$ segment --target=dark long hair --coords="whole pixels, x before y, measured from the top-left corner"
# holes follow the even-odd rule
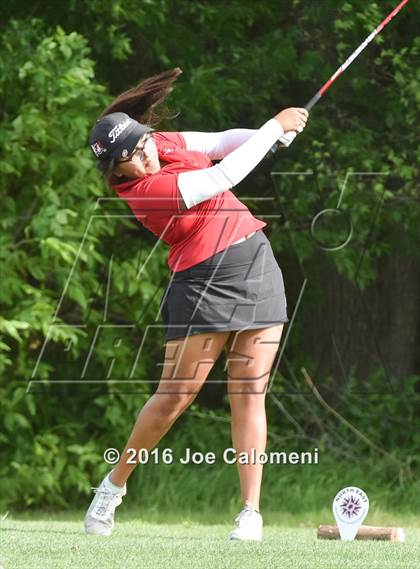
[[[102,113],[99,118],[114,112],[123,112],[127,114],[132,118],[143,124],[153,127],[164,118],[168,118],[167,112],[156,113],[155,108],[162,103],[172,90],[174,82],[182,72],[181,68],[177,67],[173,69],[150,77],[142,81],[136,86],[120,94]]]
[[[136,86],[122,93],[104,109],[99,118],[103,117],[114,112],[123,112],[139,122],[148,126],[154,127],[163,119],[171,118],[169,109],[165,108],[158,113],[155,108],[161,104],[173,89],[172,85],[177,78],[182,72],[181,68],[177,67],[173,69],[150,77],[142,81]],[[116,181],[113,171],[114,161],[107,164],[101,170],[108,185],[112,185],[112,181]],[[128,181],[126,177],[119,177],[118,182]]]

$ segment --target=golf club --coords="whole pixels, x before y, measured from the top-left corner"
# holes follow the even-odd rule
[[[318,91],[307,103],[304,108],[309,111],[322,97],[335,81],[350,65],[373,39],[376,35],[380,33],[383,29],[403,7],[407,4],[409,0],[402,0],[391,12],[370,34],[360,45],[347,59]],[[279,148],[288,147],[297,135],[297,132],[293,131],[289,131],[282,136],[280,140],[270,149],[273,153]]]

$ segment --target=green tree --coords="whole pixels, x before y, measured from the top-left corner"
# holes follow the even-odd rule
[[[152,321],[167,273],[166,250],[158,249],[139,278],[139,268],[156,241],[137,221],[119,216],[128,213],[124,205],[102,199],[114,196],[101,182],[87,146],[88,131],[112,95],[161,70],[179,65],[184,71],[168,103],[180,115],[161,129],[210,131],[238,127],[256,128],[283,107],[303,105],[394,5],[394,1],[317,2],[265,0],[261,2],[138,0],[47,2],[24,2],[4,3],[0,53],[0,164],[1,226],[0,413],[3,418],[1,475],[12,481],[8,498],[14,504],[39,504],[49,488],[48,500],[62,504],[75,488],[89,492],[86,473],[104,466],[100,454],[109,444],[110,426],[118,447],[144,396],[133,396],[107,383],[111,368],[126,378],[146,325]],[[350,377],[373,377],[373,387],[384,382],[370,349],[375,334],[405,393],[398,405],[389,398],[370,407],[368,420],[375,420],[377,444],[403,444],[382,416],[394,413],[413,418],[418,382],[404,377],[419,372],[418,343],[420,339],[418,163],[419,41],[417,34],[419,7],[411,2],[313,109],[308,126],[288,150],[278,152],[235,190],[239,196],[277,197],[273,205],[247,199],[256,215],[285,214],[269,221],[269,237],[284,272],[291,311],[302,282],[302,264],[310,283],[285,353],[292,368],[318,369],[322,394],[369,430],[359,412],[360,404],[342,383],[334,352],[328,345],[333,326],[340,347],[346,344],[361,292],[374,317],[368,327],[360,317],[347,350]],[[388,173],[371,179],[351,177],[339,210],[351,218],[355,231],[350,246],[334,252],[320,251],[309,230],[315,214],[325,208],[336,209],[346,174],[363,171]],[[98,385],[65,383],[80,377],[96,331],[104,322],[105,309],[110,323],[123,325],[116,363],[110,338],[100,336],[88,369],[88,376],[102,380]],[[292,400],[291,411],[304,432],[324,436],[336,453],[333,425],[322,429],[302,396]],[[139,377],[157,378],[162,343],[152,341],[138,367]],[[344,229],[334,222],[317,226],[317,239],[334,243]],[[313,171],[313,175],[275,178],[276,186],[268,183],[270,171]],[[26,390],[32,377],[44,382],[41,394]],[[281,389],[303,387],[283,369],[286,379]],[[39,474],[37,488],[30,484],[34,466]],[[413,436],[406,445],[418,452],[418,440]],[[278,429],[288,428],[279,418]]]

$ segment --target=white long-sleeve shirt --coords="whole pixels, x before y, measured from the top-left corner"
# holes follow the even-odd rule
[[[180,173],[178,179],[178,188],[187,209],[192,207],[224,191],[231,189],[241,181],[256,167],[273,145],[284,133],[283,129],[279,122],[273,118],[269,120],[257,130],[251,129],[231,129],[226,131],[206,133],[200,132],[181,132],[188,150],[199,151],[207,155],[213,160],[222,159],[218,164],[208,168]]]

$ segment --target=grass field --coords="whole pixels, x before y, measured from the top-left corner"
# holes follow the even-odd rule
[[[154,569],[164,567],[170,569],[206,568],[213,569],[253,568],[310,569],[418,569],[420,565],[420,529],[399,523],[406,531],[406,543],[320,541],[316,539],[316,528],[307,516],[303,524],[283,516],[281,525],[276,525],[266,518],[263,543],[229,542],[226,537],[233,527],[232,523],[207,525],[191,517],[178,516],[178,523],[158,523],[143,519],[139,520],[128,514],[117,516],[115,530],[111,537],[86,536],[82,525],[84,512],[78,514],[54,515],[8,516],[1,524],[0,565],[5,569]],[[308,524],[312,527],[298,527]],[[273,513],[270,520],[276,519]]]

